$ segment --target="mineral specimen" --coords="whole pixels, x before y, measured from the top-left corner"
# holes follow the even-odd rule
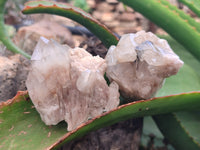
[[[83,49],[79,48],[75,48],[73,49],[67,46],[60,45],[54,41],[48,40],[44,38],[41,38],[38,43],[31,58],[32,64],[26,83],[28,90],[30,96],[34,104],[42,119],[46,125],[54,125],[63,120],[65,120],[68,124],[68,130],[72,130],[81,124],[89,119],[101,114],[102,112],[107,111],[114,108],[118,106],[119,102],[119,97],[118,86],[114,81],[108,86],[104,78],[104,74],[106,70],[107,65],[104,60],[98,56],[94,57]]]
[[[109,49],[105,59],[106,59],[108,65],[106,73],[108,77],[111,81],[115,81],[119,86],[119,88],[123,96],[127,98],[140,99],[146,99],[152,97],[161,86],[165,78],[170,76],[176,74],[180,68],[184,64],[179,58],[172,50],[168,44],[166,40],[160,39],[156,36],[150,32],[146,33],[145,31],[141,31],[135,34],[126,34],[122,36],[117,46],[111,46]]]

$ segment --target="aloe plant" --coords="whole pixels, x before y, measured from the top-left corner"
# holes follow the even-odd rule
[[[4,22],[4,15],[6,0],[2,0],[1,2],[0,0],[0,36],[1,34],[0,38],[0,42],[1,40],[3,43],[7,48],[9,50],[15,53],[19,53],[26,57],[30,59],[30,55],[26,53],[15,45],[11,40],[7,32],[6,31],[6,30]]]
[[[200,18],[200,2],[197,0],[179,0],[180,2],[188,6],[192,11],[196,13],[196,16],[197,14]]]
[[[109,112],[103,114],[87,122],[75,130],[70,132],[66,132],[67,124],[62,122],[56,126],[46,126],[41,120],[38,114],[30,100],[27,100],[28,96],[27,92],[18,92],[17,96],[7,102],[1,103],[0,108],[1,116],[0,114],[1,127],[0,125],[1,136],[0,134],[1,142],[1,148],[6,149],[47,149],[59,147],[59,146],[76,138],[83,136],[89,132],[93,131],[106,126],[111,125],[117,122],[131,118],[139,117],[149,115],[153,115],[183,110],[190,110],[197,109],[197,111],[200,106],[199,101],[200,96],[200,92],[189,93],[164,97],[156,98],[145,101],[144,100],[123,105]]]
[[[198,118],[200,107],[200,101],[199,103],[200,94],[198,91],[200,88],[200,73],[199,69],[200,61],[200,44],[199,46],[200,38],[200,28],[199,23],[174,6],[171,5],[164,0],[131,0],[120,0],[125,4],[130,6],[160,26],[186,48],[184,48],[169,37],[165,37],[169,42],[176,53],[180,54],[181,59],[185,61],[185,65],[177,75],[167,79],[165,84],[156,96],[163,96],[155,98],[131,103],[119,106],[117,109],[105,113],[87,122],[75,130],[70,132],[66,132],[66,123],[62,122],[56,126],[49,127],[44,125],[29,99],[27,92],[21,92],[11,100],[0,104],[0,140],[1,138],[0,148],[9,149],[51,149],[56,148],[67,142],[68,142],[84,135],[92,131],[115,123],[124,120],[137,117],[152,116],[165,137],[171,142],[176,149],[187,149],[200,149],[200,134],[197,128],[200,122]],[[47,1],[34,1],[26,3],[22,13],[28,14],[37,13],[46,13],[55,14],[70,18],[78,22],[89,29],[92,32],[108,47],[117,44],[118,40],[108,29],[97,21],[90,15],[81,10],[66,4]],[[188,93],[180,94],[181,92],[197,91]],[[180,113],[176,111],[185,111]],[[173,129],[177,127],[177,131]],[[195,112],[190,111],[195,109]],[[180,138],[176,136],[182,136]]]

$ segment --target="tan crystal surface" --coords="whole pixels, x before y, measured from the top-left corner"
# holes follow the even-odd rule
[[[152,97],[161,86],[165,78],[170,76],[176,74],[180,68],[184,64],[179,58],[173,51],[168,44],[166,40],[160,39],[157,36],[150,32],[141,31],[134,34],[126,34],[122,36],[117,46],[111,46],[107,53],[106,60],[108,65],[106,73],[111,81],[115,81],[119,86],[119,88],[124,97],[129,98],[142,99],[146,99]]]
[[[67,46],[60,45],[54,41],[48,41],[47,39],[41,38],[36,47],[32,56],[32,66],[27,79],[26,83],[28,90],[30,96],[36,108],[45,124],[50,125],[54,125],[63,120],[65,120],[68,124],[68,130],[74,129],[81,124],[89,119],[101,114],[102,113],[118,106],[119,102],[119,98],[118,85],[114,82],[112,82],[109,87],[104,79],[104,75],[107,66],[104,59],[103,59],[98,56],[94,57],[83,49],[79,48],[72,49]]]

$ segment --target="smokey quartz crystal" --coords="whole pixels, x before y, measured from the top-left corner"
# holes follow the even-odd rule
[[[41,118],[45,123],[47,125],[55,125],[64,119],[68,124],[68,130],[72,130],[76,128],[81,124],[85,122],[89,119],[101,114],[105,111],[108,111],[112,109],[117,107],[119,103],[119,97],[118,86],[115,81],[108,86],[104,78],[104,74],[106,70],[107,66],[106,61],[98,56],[94,57],[83,49],[79,48],[75,48],[73,49],[68,46],[58,44],[54,41],[45,39],[41,37],[35,49],[31,59],[32,62],[31,67],[26,83],[27,88],[31,99],[35,107],[40,114]]]
[[[111,46],[108,51],[106,58],[105,57],[108,66],[106,72],[107,76],[111,81],[115,81],[119,86],[120,91],[123,96],[127,98],[132,98],[137,100],[140,99],[146,99],[151,98],[162,85],[164,79],[172,75],[175,75],[179,70],[183,63],[170,47],[166,40],[160,39],[157,36],[150,32],[141,31],[135,34],[127,34],[123,35],[117,45],[118,46]]]

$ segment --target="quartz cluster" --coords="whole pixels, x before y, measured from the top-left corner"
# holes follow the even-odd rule
[[[105,111],[107,111],[117,107],[119,103],[119,97],[118,86],[115,81],[108,86],[104,78],[104,74],[106,70],[107,66],[106,61],[98,56],[94,57],[83,49],[79,48],[75,48],[73,49],[67,46],[61,45],[52,40],[48,40],[41,37],[35,49],[31,59],[32,61],[31,68],[27,79],[26,84],[30,97],[32,100],[43,121],[44,121],[46,125],[54,125],[63,120],[65,120],[68,124],[68,130],[72,130],[81,124],[89,119],[101,114]]]
[[[45,124],[50,125],[54,125],[63,120],[65,120],[68,124],[68,130],[72,130],[76,128],[81,124],[94,117],[106,111],[116,108],[119,104],[119,90],[124,97],[138,100],[141,99],[147,99],[153,96],[162,85],[164,79],[177,73],[183,63],[175,53],[171,49],[166,40],[160,39],[150,32],[141,31],[135,34],[126,34],[122,36],[117,46],[111,46],[108,51],[105,60],[96,55],[94,57],[83,49],[79,48],[75,48],[73,49],[66,45],[60,45],[54,41],[41,38],[38,43],[31,58],[32,62],[30,71],[26,83],[29,94],[36,108]],[[104,72],[112,83],[108,86],[104,78]]]
[[[141,99],[146,99],[152,97],[161,86],[165,78],[170,76],[176,74],[180,68],[184,64],[179,58],[172,50],[168,44],[166,40],[160,39],[157,36],[150,32],[141,31],[135,34],[126,34],[122,36],[117,46],[112,46],[110,47],[106,56],[106,61],[108,66],[106,72],[107,76],[111,81],[115,81],[119,86],[120,91],[124,97],[128,98]]]

